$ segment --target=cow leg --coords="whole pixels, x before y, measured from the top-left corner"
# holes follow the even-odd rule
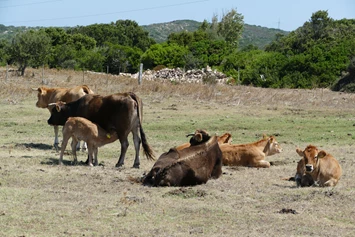
[[[73,159],[74,157],[74,164],[76,165],[78,163],[77,160],[76,148],[78,143],[80,142],[78,141],[73,135],[71,144]]]
[[[121,152],[117,165],[116,163],[116,167],[120,167],[124,165],[125,154],[126,154],[129,144],[127,136],[126,138],[122,139],[120,139],[121,147]]]
[[[63,140],[61,146],[61,151],[59,160],[58,164],[61,165],[63,165],[63,158],[64,152],[66,148],[68,141],[70,137],[71,136],[63,136]]]
[[[252,167],[263,168],[268,168],[270,167],[270,163],[268,161],[262,160],[260,160],[258,161],[253,164],[252,163]]]
[[[141,140],[138,134],[138,125],[136,130],[134,129],[132,130],[133,138],[135,149],[135,158],[133,168],[139,168],[140,164],[140,159],[139,154],[140,150]]]
[[[92,145],[89,145],[88,148],[88,157],[89,161],[88,164],[89,166],[93,166],[93,163],[92,162],[94,157],[95,149]]]
[[[86,151],[87,149],[87,143],[85,142],[83,142],[82,147],[82,151]]]
[[[94,152],[94,166],[97,166],[98,164],[98,147],[95,147],[93,154]]]
[[[57,152],[59,148],[58,134],[59,128],[58,126],[54,126],[54,132],[55,136],[54,141],[54,147],[56,150]]]

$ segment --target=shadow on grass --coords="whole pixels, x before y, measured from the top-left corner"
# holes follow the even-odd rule
[[[63,160],[63,165],[66,166],[88,166],[86,162],[84,161],[79,161],[75,164],[74,165],[74,161],[70,160]],[[46,165],[58,165],[59,161],[59,159],[57,158],[48,158],[44,161],[41,161],[41,164]]]
[[[40,143],[19,143],[15,145],[16,148],[20,148],[22,147],[27,149],[29,148],[33,149],[46,150],[52,150],[53,148],[53,146],[51,145]]]

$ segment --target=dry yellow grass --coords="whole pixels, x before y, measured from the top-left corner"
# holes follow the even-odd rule
[[[36,94],[30,89],[41,86],[42,79],[41,70],[29,69],[23,79],[11,75],[5,83],[5,72],[0,72],[0,102],[1,106],[0,127],[0,236],[306,236],[354,236],[355,228],[354,189],[355,169],[354,146],[354,114],[355,95],[321,90],[283,90],[221,85],[216,86],[176,84],[144,81],[140,86],[136,80],[108,75],[94,75],[68,71],[45,70],[44,77],[47,87],[61,86],[66,87],[86,83],[96,92],[103,95],[125,91],[134,91],[144,100],[144,118],[143,125],[148,141],[158,155],[172,147],[187,142],[185,135],[201,127],[213,133],[231,132],[234,144],[256,141],[263,133],[276,135],[285,152],[267,158],[275,164],[268,169],[257,169],[242,167],[223,167],[223,177],[199,186],[184,188],[152,188],[144,187],[134,181],[150,170],[153,164],[141,156],[141,169],[133,169],[133,145],[131,140],[124,168],[115,169],[119,151],[119,142],[102,147],[99,152],[100,167],[71,166],[69,154],[64,157],[66,165],[61,167],[57,165],[59,155],[51,146],[53,142],[53,129],[47,125],[48,110],[35,108]],[[316,145],[334,155],[343,167],[343,176],[335,188],[296,188],[295,183],[281,179],[294,175],[299,158],[295,151],[296,146],[303,148],[310,143]],[[81,152],[78,156],[78,160],[86,160],[86,154]]]

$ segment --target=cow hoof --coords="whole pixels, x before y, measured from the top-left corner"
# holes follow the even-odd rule
[[[133,165],[132,169],[133,168],[137,168],[138,170],[140,165],[139,164],[137,165]]]
[[[117,167],[122,167],[124,165],[122,164],[117,163],[115,166],[115,167],[119,168]]]

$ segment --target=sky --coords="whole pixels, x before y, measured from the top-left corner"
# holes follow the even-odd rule
[[[336,20],[345,18],[350,19],[355,18],[355,0],[300,0],[296,1],[284,0],[168,0],[99,0],[0,0],[0,24],[7,26],[41,26],[45,27],[84,26],[97,23],[103,23],[107,24],[119,20],[131,20],[135,21],[140,25],[149,25],[149,24],[170,22],[176,20],[194,20],[202,22],[206,19],[209,23],[215,14],[219,19],[233,8],[244,17],[244,23],[247,24],[279,29],[287,31],[292,31],[300,27],[311,18],[312,14],[320,10],[324,10],[328,11],[328,16]]]

